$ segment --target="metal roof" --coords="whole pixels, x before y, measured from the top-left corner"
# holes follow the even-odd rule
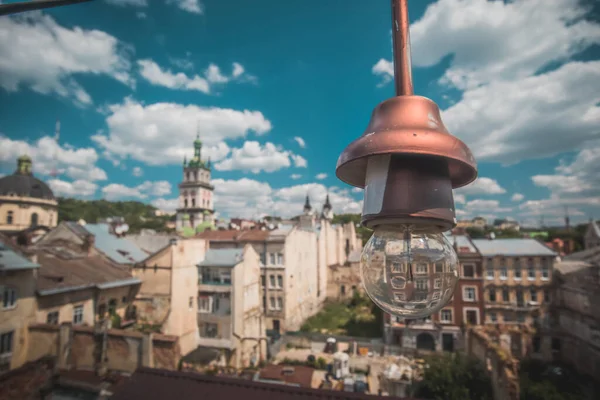
[[[205,259],[198,264],[200,266],[229,267],[233,267],[243,261],[244,248],[237,248],[235,249],[209,249],[206,253]]]
[[[461,248],[468,248],[468,252],[477,253],[478,251],[469,237],[465,235],[459,235],[445,234],[446,237],[451,244],[454,245],[454,241],[456,240],[457,247],[459,248],[459,253]]]
[[[118,237],[110,232],[110,226],[107,224],[86,224],[83,228],[89,233],[95,235],[95,247],[111,259],[120,264],[130,264],[142,261],[148,257],[148,254],[141,249],[133,242],[122,237]]]
[[[39,264],[33,262],[21,255],[12,250],[9,246],[5,245],[4,242],[0,241],[0,271],[10,271],[31,269],[40,268]]]
[[[494,256],[498,255],[507,256],[556,256],[556,253],[535,239],[527,238],[511,238],[509,239],[495,239],[491,240],[487,239],[473,239],[472,241],[475,246],[483,256]]]

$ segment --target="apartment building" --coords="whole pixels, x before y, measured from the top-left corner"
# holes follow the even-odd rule
[[[538,349],[534,346],[535,350],[539,350],[546,361],[565,363],[576,369],[580,373],[588,376],[600,382],[600,314],[597,307],[600,303],[600,266],[580,261],[564,261],[556,264],[548,313],[541,330],[541,344]]]
[[[317,237],[315,232],[300,227],[296,225],[281,225],[275,230],[248,230],[208,231],[201,233],[198,237],[208,240],[210,249],[242,248],[249,243],[259,255],[262,263],[261,268],[262,304],[266,318],[266,330],[281,333],[281,332],[298,330],[305,319],[315,314],[320,309],[317,288],[318,277],[317,248]]]
[[[260,299],[261,289],[261,271],[259,255],[249,243],[240,248],[209,249],[204,260],[199,263],[198,308],[199,345],[226,350],[229,354],[230,363],[238,368],[254,365],[266,357],[265,321]]]
[[[134,301],[136,318],[140,324],[158,326],[162,334],[178,336],[181,354],[185,355],[194,350],[198,344],[197,302],[198,294],[198,260],[203,259],[206,252],[207,243],[204,239],[171,237],[164,246],[141,262],[134,265],[132,272],[134,276],[141,280],[141,287]]]
[[[7,237],[0,235],[0,374],[11,369],[18,368],[27,361],[27,352],[28,342],[27,327],[29,323],[35,320],[36,301],[35,296],[35,279],[40,266],[35,262],[35,257],[31,260],[15,248]]]
[[[384,340],[389,345],[400,345],[407,348],[435,351],[451,351],[462,349],[464,345],[463,331],[466,326],[483,324],[484,318],[484,308],[482,262],[482,257],[468,236],[461,235],[447,236],[457,252],[459,263],[458,269],[459,279],[451,300],[443,309],[427,318],[407,321],[387,314],[384,320]],[[442,262],[429,265],[421,264],[414,266],[415,280],[419,279],[418,274],[427,275],[422,285],[417,287],[414,294],[426,296],[429,292],[430,284],[434,289],[442,287],[442,274],[437,271],[444,271],[446,267]],[[431,297],[437,296],[435,290]]]
[[[484,268],[484,297],[486,318],[485,323],[533,324],[536,319],[543,314],[544,307],[550,300],[550,286],[556,253],[535,239],[522,238],[524,239],[477,239],[471,240],[482,256]]]

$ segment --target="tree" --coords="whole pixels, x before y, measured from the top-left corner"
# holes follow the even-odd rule
[[[486,372],[483,364],[476,359],[457,353],[445,353],[442,355],[437,355],[427,358],[422,380],[416,384],[413,396],[419,398],[453,400],[490,400],[493,398],[491,381]]]
[[[520,398],[525,400],[583,400],[585,397],[581,389],[582,383],[579,376],[578,376],[568,369],[555,367],[540,360],[530,359],[525,359],[520,364],[519,372],[520,384]]]

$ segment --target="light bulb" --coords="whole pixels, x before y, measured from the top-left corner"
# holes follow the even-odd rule
[[[390,226],[386,225],[376,227],[372,236],[364,247],[361,259],[360,268],[363,283],[367,294],[381,309],[395,316],[408,319],[424,318],[438,311],[451,300],[458,280],[457,266],[458,258],[453,247],[442,233],[430,233],[425,229],[409,225]]]

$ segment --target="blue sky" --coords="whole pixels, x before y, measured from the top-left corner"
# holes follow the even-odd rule
[[[18,153],[33,155],[35,173],[50,183],[56,194],[81,198],[138,199],[168,210],[175,207],[183,155],[192,155],[192,143],[198,131],[205,145],[204,155],[212,157],[217,210],[221,215],[253,217],[265,212],[286,216],[299,212],[307,192],[318,206],[329,190],[336,212],[361,212],[363,191],[354,190],[337,180],[334,169],[338,156],[347,144],[363,133],[375,105],[393,95],[389,1],[340,0],[291,2],[268,0],[229,2],[214,0],[97,0],[90,3],[0,18],[0,173],[12,173]],[[594,171],[600,163],[600,19],[591,2],[534,0],[507,2],[476,0],[440,0],[436,2],[409,1],[415,93],[437,101],[448,129],[471,147],[479,163],[479,181],[456,192],[458,218],[484,217],[510,217],[529,225],[561,223],[567,206],[572,220],[581,222],[600,215],[600,177]],[[53,139],[56,119],[61,123],[58,147]]]

